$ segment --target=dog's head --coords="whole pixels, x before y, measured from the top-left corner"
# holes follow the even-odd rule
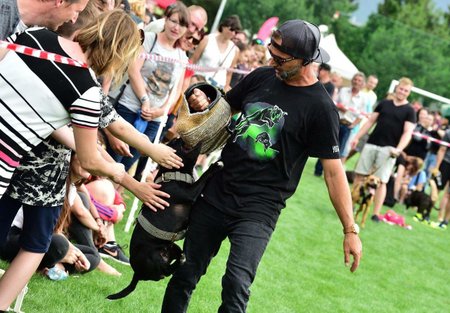
[[[374,195],[377,188],[380,186],[381,182],[380,178],[374,175],[368,175],[364,180],[364,189],[371,194]]]
[[[158,281],[174,273],[179,266],[185,262],[185,257],[180,247],[173,243],[168,242],[156,248],[154,246],[145,248],[143,245],[142,253],[136,254],[130,258],[130,263],[134,271],[134,274],[132,280],[128,286],[118,293],[107,296],[107,299],[114,300],[125,297],[135,290],[137,283],[141,280],[149,280]]]
[[[219,90],[213,86],[204,82],[200,82],[191,86],[185,91],[182,103],[179,110],[176,126],[176,129],[180,136],[188,146],[195,147],[198,143],[202,143],[201,153],[206,154],[222,147],[230,135],[226,128],[230,121],[232,116],[231,109]],[[189,105],[187,100],[193,93],[195,88],[202,91],[211,101],[206,110],[200,112],[194,111]]]
[[[168,242],[160,244],[156,247],[153,245],[145,246],[141,246],[142,250],[130,258],[130,263],[136,275],[139,280],[149,280],[158,281],[173,274],[178,267],[184,263],[186,259],[180,247],[174,243]]]

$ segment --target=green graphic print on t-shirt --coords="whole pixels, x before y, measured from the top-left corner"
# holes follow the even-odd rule
[[[280,152],[273,148],[279,138],[279,136],[284,124],[284,116],[288,114],[275,105],[275,106],[262,102],[248,103],[245,108],[245,111],[238,120],[233,135],[233,142],[237,143],[242,149],[246,151],[252,159],[265,160],[271,160]]]

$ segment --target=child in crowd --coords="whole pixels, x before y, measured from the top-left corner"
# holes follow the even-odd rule
[[[399,197],[399,203],[403,204],[405,198],[413,191],[424,191],[426,182],[427,180],[426,173],[421,169],[423,165],[423,160],[417,157],[407,156],[406,161],[405,168],[406,168],[402,183],[400,188]]]

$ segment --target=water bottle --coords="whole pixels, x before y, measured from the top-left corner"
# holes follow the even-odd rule
[[[64,280],[68,278],[68,276],[67,272],[55,266],[48,270],[47,275],[49,278],[50,279],[56,281]]]

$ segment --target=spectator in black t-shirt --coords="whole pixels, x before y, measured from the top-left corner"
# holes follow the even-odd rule
[[[441,144],[431,141],[430,140],[428,147],[428,151],[424,163],[424,169],[427,173],[427,177],[430,178],[431,174],[431,170],[436,166],[437,153]],[[442,140],[443,137],[447,128],[447,123],[443,124],[444,125],[439,125],[437,119],[435,118],[435,114],[429,114],[428,117],[431,126],[429,132],[431,137],[438,140]]]
[[[331,67],[330,65],[325,63],[321,63],[318,69],[318,78],[321,83],[322,83],[330,97],[333,97],[335,89],[334,85],[331,81]],[[314,175],[317,176],[321,176],[323,172],[323,168],[319,158],[315,165]]]
[[[366,176],[373,173],[380,178],[382,183],[375,192],[373,221],[379,221],[378,216],[386,196],[386,185],[389,180],[392,170],[395,164],[395,159],[406,147],[410,141],[415,126],[416,118],[416,114],[407,100],[413,86],[413,82],[408,78],[401,78],[395,89],[393,100],[384,100],[380,101],[366,123],[361,128],[351,143],[351,147],[355,148],[360,138],[370,130],[376,122],[376,127],[375,127],[362,151],[355,170],[356,174],[354,184],[358,184]]]
[[[219,312],[245,312],[250,293],[249,289],[255,277],[257,268],[287,199],[295,192],[308,156],[317,157],[322,161],[328,189],[332,202],[344,228],[345,237],[344,242],[345,262],[349,263],[351,253],[354,257],[351,272],[357,269],[361,255],[361,244],[353,217],[351,199],[344,170],[339,158],[338,137],[339,120],[336,107],[312,71],[312,62],[318,60],[327,61],[329,57],[319,46],[320,32],[316,26],[301,20],[292,20],[285,23],[272,34],[271,43],[268,48],[272,57],[269,63],[270,67],[260,67],[252,72],[226,94],[226,99],[233,109],[242,113],[229,140],[222,151],[223,168],[214,174],[203,191],[202,196],[194,205],[191,212],[189,230],[184,241],[185,263],[179,267],[168,284],[161,312],[186,312],[191,295],[201,276],[205,274],[210,261],[217,253],[223,241],[228,238],[230,242],[230,250],[225,273],[222,279],[222,302]],[[197,111],[203,111],[210,102],[201,90],[197,89],[188,97],[190,105]]]
[[[413,157],[418,157],[423,162],[427,154],[428,149],[428,140],[420,136],[420,134],[427,136],[430,136],[430,132],[428,130],[430,123],[428,110],[422,107],[417,113],[417,118],[418,122],[414,128],[412,138],[410,142],[403,152],[399,157],[400,162],[398,162],[397,173],[395,180],[394,187],[394,198],[399,200],[399,194],[402,182],[404,180],[406,165],[404,161],[408,156]]]

